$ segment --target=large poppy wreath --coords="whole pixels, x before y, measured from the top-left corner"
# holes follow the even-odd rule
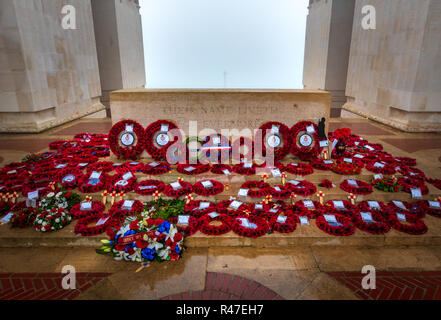
[[[177,198],[191,193],[193,191],[192,184],[184,181],[180,181],[172,184],[167,184],[164,189],[164,194],[169,197]],[[175,183],[179,183],[179,185],[175,185]]]
[[[318,216],[316,219],[316,224],[318,228],[327,233],[331,235],[340,236],[348,236],[352,235],[355,231],[355,227],[350,218],[342,215],[336,215],[330,214],[334,216],[336,221],[338,225],[332,225],[326,220],[324,215]]]
[[[270,192],[270,185],[267,183],[263,181],[246,181],[246,182],[242,184],[241,189],[248,189],[247,197],[248,196],[252,198],[261,198],[269,194]]]
[[[320,170],[325,171],[331,170],[334,164],[334,161],[332,160],[320,159],[312,159],[310,163],[313,168],[316,169]]]
[[[200,181],[194,184],[193,186],[193,190],[196,194],[204,196],[211,196],[216,195],[223,192],[224,188],[224,185],[220,182],[215,180],[209,179],[211,180],[206,180]]]
[[[165,189],[165,185],[162,181],[158,180],[144,180],[136,185],[135,190],[136,193],[145,196],[152,195],[156,192],[161,192]]]
[[[349,180],[346,179],[340,184],[340,188],[346,192],[361,195],[365,195],[369,194],[373,192],[372,186],[369,184],[365,182],[358,180]]]
[[[296,220],[294,216],[290,215],[273,215],[269,222],[270,227],[271,226],[272,230],[276,231],[280,233],[290,233],[295,231],[296,227]]]
[[[233,232],[239,235],[244,237],[257,238],[263,236],[268,233],[269,229],[269,225],[265,219],[257,216],[244,216],[240,217],[236,217],[233,221],[232,228]]]
[[[407,213],[399,213],[392,211],[387,211],[386,215],[388,223],[392,228],[398,231],[413,235],[420,235],[426,233],[428,229],[424,222],[420,219],[411,214]],[[401,220],[400,217],[403,219],[405,220]]]
[[[123,174],[117,174],[113,176],[108,177],[107,182],[107,190],[109,191],[122,192],[128,192],[132,191],[135,187],[137,180],[134,174],[130,171]]]
[[[159,120],[152,123],[146,128],[145,132],[146,142],[145,146],[146,150],[152,157],[154,159],[159,161],[164,160],[164,154],[163,149],[171,144],[170,143],[179,141],[179,137],[174,137],[173,141],[169,131],[174,129],[178,129],[177,125],[171,121],[163,120]]]
[[[263,141],[262,146],[262,150],[268,157],[267,150],[273,150],[272,152],[274,155],[274,160],[279,160],[284,158],[291,150],[291,134],[290,130],[286,125],[279,122],[268,122],[264,124],[258,129],[262,130],[262,135]]]
[[[377,211],[371,211],[363,212],[356,211],[353,215],[353,221],[356,227],[366,232],[373,234],[382,234],[386,233],[391,229],[387,222],[385,218]]]
[[[79,219],[92,216],[100,216],[104,213],[105,207],[103,203],[99,201],[92,201],[88,203],[86,202],[76,204],[71,208],[70,212],[71,214],[73,219]]]
[[[75,189],[78,185],[83,176],[83,172],[80,169],[76,168],[66,168],[60,171],[59,171],[56,177],[56,181],[62,185],[64,189],[71,190],[71,189]]]
[[[195,201],[193,200],[187,203],[186,203],[184,207],[184,211],[185,213],[196,217],[196,218],[200,218],[208,213],[216,211],[216,204],[213,203],[208,201],[197,200]]]
[[[135,121],[131,120],[122,120],[115,124],[111,129],[109,133],[108,138],[109,144],[112,151],[118,158],[123,159],[130,159],[135,160],[143,151],[145,147],[146,140],[145,139],[145,132],[143,128],[140,124]]]
[[[177,222],[179,222],[179,218],[175,216],[168,219],[168,222],[177,226],[179,232],[184,232],[186,237],[190,236],[197,232],[199,229],[199,221],[196,217],[192,216],[188,216],[188,223],[186,224],[181,224]]]
[[[200,224],[199,229],[202,233],[209,235],[219,235],[227,233],[231,230],[231,226],[233,223],[233,218],[225,214],[221,214],[213,213],[214,214],[209,214],[202,216],[199,220]]]
[[[294,182],[295,180],[293,181],[289,181],[286,185],[287,189],[292,193],[303,196],[304,197],[309,196],[313,194],[317,191],[316,187],[310,182],[305,180],[301,181],[298,181]]]
[[[288,186],[280,185],[274,185],[269,188],[269,191],[272,196],[277,199],[288,199],[290,196],[292,192],[290,188]]]
[[[95,215],[97,216],[92,216],[81,218],[76,224],[74,229],[74,233],[83,236],[93,236],[105,233],[109,226],[111,221],[111,217],[107,215]],[[101,224],[97,224],[101,220],[102,222]]]
[[[301,121],[294,125],[290,130],[292,139],[291,150],[290,150],[292,154],[303,160],[314,159],[319,155],[320,149],[319,145],[318,126],[314,123],[310,121]]]
[[[101,172],[91,172],[89,175],[89,173],[83,176],[83,177],[80,181],[79,186],[78,188],[80,192],[85,193],[94,193],[100,191],[104,189],[106,185],[108,177],[105,173]]]

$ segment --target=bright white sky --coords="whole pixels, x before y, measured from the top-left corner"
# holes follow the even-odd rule
[[[226,72],[226,88],[303,88],[302,81],[305,35],[308,0],[140,0],[146,62],[147,88],[224,88],[224,72]]]

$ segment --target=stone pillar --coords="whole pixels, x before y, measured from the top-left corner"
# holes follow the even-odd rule
[[[347,103],[343,106],[345,116],[357,114],[409,132],[434,131],[441,131],[441,0],[422,0],[418,1],[410,0],[357,0],[356,4],[346,92],[348,99]],[[373,5],[376,10],[376,30],[363,30],[361,26],[362,15],[361,10],[364,5]]]
[[[345,93],[347,72],[352,29],[355,0],[310,0],[309,11],[307,22],[305,48],[303,83],[305,89],[317,89],[330,91],[332,95],[331,112],[331,117],[336,117],[340,116],[341,107],[346,101]]]
[[[0,132],[38,132],[43,130],[103,109],[105,108],[100,102],[101,91],[90,1],[78,0],[70,0],[69,4],[75,6],[77,30],[64,30],[61,25],[62,9],[68,2],[61,0],[1,0],[0,6]]]
[[[139,8],[138,0],[93,0],[92,5],[94,20],[94,26],[97,49],[102,91],[103,95],[101,101],[107,108],[109,116],[110,114],[110,109],[109,92],[120,89],[143,88],[146,82],[143,43],[141,17],[139,12]]]

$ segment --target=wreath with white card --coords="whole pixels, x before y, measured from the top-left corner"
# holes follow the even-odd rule
[[[352,222],[351,219],[343,215],[325,214],[317,217],[316,222],[317,227],[323,231],[331,235],[338,236],[349,236],[355,233],[355,226]]]
[[[269,222],[271,229],[280,233],[290,233],[295,231],[296,227],[296,220],[293,216],[277,214],[272,216]]]
[[[420,235],[426,233],[428,230],[428,228],[422,220],[409,213],[402,213],[391,211],[387,211],[386,215],[388,223],[392,228],[398,231],[413,235]]]
[[[193,185],[193,191],[197,194],[203,196],[213,196],[223,192],[224,188],[224,185],[220,182],[215,180],[209,179],[210,180],[205,180],[197,182]]]
[[[270,229],[266,219],[256,216],[238,216],[233,221],[232,228],[233,232],[239,235],[244,237],[257,238],[263,236],[268,233]]]
[[[145,180],[137,184],[134,189],[136,193],[144,196],[148,196],[152,195],[156,192],[161,192],[165,189],[165,185],[162,181],[158,180],[152,180],[148,179],[150,180]]]
[[[233,218],[225,214],[219,214],[213,211],[203,216],[199,220],[200,224],[199,228],[200,232],[201,232],[207,235],[219,235],[227,233],[231,231],[231,226],[233,223]]]
[[[142,171],[144,174],[151,175],[160,175],[168,173],[171,169],[171,167],[165,162],[153,162],[145,164],[145,165]]]
[[[424,212],[432,216],[439,218],[441,218],[441,201],[436,200],[432,201],[422,200],[416,203],[416,205],[417,205],[422,208],[423,208]]]
[[[184,233],[186,237],[190,236],[197,232],[199,229],[199,221],[196,217],[188,215],[181,215],[177,216],[171,217],[168,220],[169,223],[176,225],[178,231]]]
[[[177,198],[191,193],[193,191],[192,184],[184,181],[177,181],[166,185],[164,189],[164,194],[169,197]]]
[[[181,141],[181,135],[176,124],[170,121],[166,120],[159,120],[152,123],[146,128],[145,133],[145,148],[148,153],[152,156],[152,158],[159,161],[164,160],[164,149],[171,145],[169,144],[174,142]],[[172,130],[175,135],[174,138],[170,131]]]
[[[82,202],[75,205],[71,208],[70,212],[72,216],[73,219],[79,219],[92,216],[98,216],[102,215],[105,209],[105,207],[103,203],[99,201],[85,201],[87,202]]]
[[[135,160],[144,150],[146,141],[144,128],[140,124],[135,121],[131,120],[123,120],[116,123],[111,129],[108,136],[109,145],[111,150],[118,158]]]
[[[291,163],[286,166],[285,166],[284,170],[290,173],[295,175],[299,175],[304,176],[312,174],[314,171],[313,167],[309,164],[305,163]]]
[[[58,173],[55,179],[64,189],[70,190],[75,189],[78,185],[83,176],[83,171],[77,168],[65,168],[58,172]]]
[[[340,184],[340,188],[344,191],[355,194],[361,195],[365,195],[369,194],[373,192],[372,185],[369,184],[365,182],[358,180],[346,179]]]
[[[108,177],[107,181],[107,185],[106,189],[109,191],[122,192],[129,192],[134,190],[137,180],[133,173],[129,171],[123,174],[117,174],[113,176]]]
[[[111,217],[108,215],[96,215],[82,218],[78,220],[74,228],[74,233],[83,236],[93,236],[104,233],[110,225]]]
[[[284,158],[291,150],[291,133],[289,128],[285,124],[278,122],[266,122],[258,129],[262,131],[263,144],[262,142],[262,151],[267,157],[270,152],[269,150],[273,150],[271,152],[274,156],[274,160],[279,160]]]
[[[78,188],[80,192],[85,193],[95,193],[104,189],[106,185],[108,177],[108,175],[103,172],[97,171],[93,171],[89,173],[83,176],[83,177],[80,181],[79,186]]]
[[[200,163],[196,164],[179,164],[176,169],[179,173],[187,175],[196,175],[204,173],[209,171],[210,169],[210,165],[208,164],[203,164]]]
[[[216,204],[212,202],[200,200],[193,200],[185,204],[184,208],[184,212],[187,214],[194,216],[197,218],[199,218],[210,212],[216,211]]]
[[[291,153],[299,158],[303,160],[315,159],[319,155],[320,151],[318,129],[318,125],[310,121],[301,121],[294,125],[290,130],[292,139],[291,148]]]
[[[373,234],[385,234],[391,229],[386,220],[380,213],[376,211],[372,211],[360,212],[356,211],[358,212],[354,212],[353,221],[357,228],[366,232]]]

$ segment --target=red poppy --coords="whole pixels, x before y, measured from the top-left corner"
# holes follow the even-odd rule
[[[182,234],[180,233],[176,233],[174,236],[174,241],[177,242],[181,241],[182,239]]]
[[[175,261],[179,259],[179,255],[175,252],[171,252],[170,257],[170,261]]]

